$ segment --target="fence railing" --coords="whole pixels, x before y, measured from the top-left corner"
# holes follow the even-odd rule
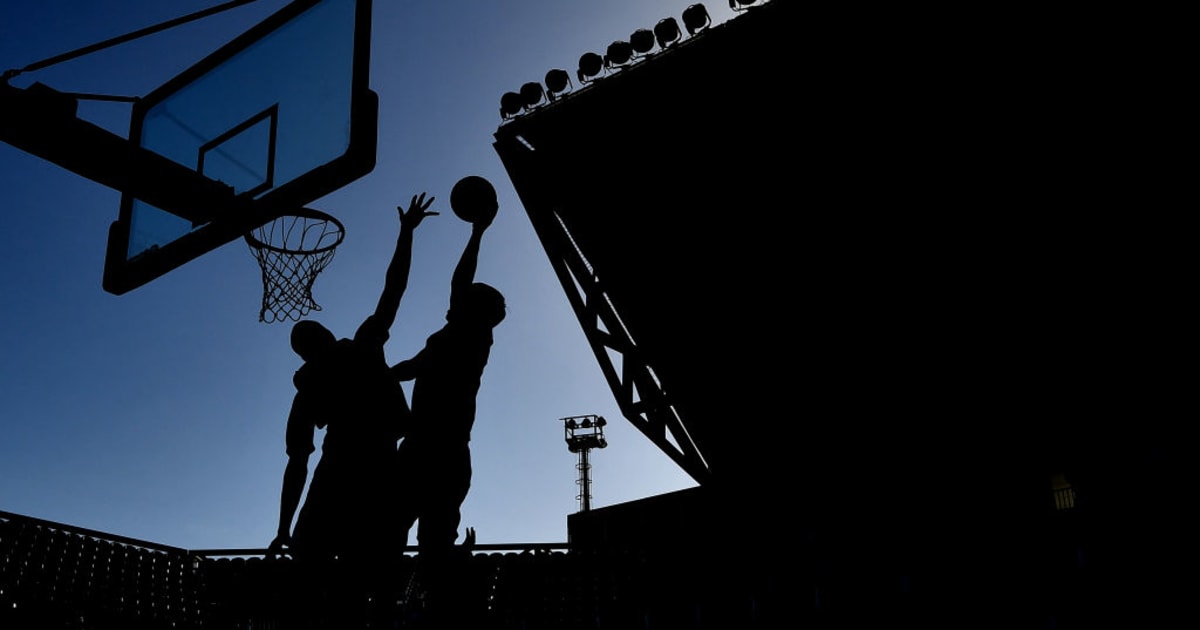
[[[1053,490],[1053,497],[1056,510],[1067,510],[1075,508],[1075,492],[1071,487],[1057,488]]]

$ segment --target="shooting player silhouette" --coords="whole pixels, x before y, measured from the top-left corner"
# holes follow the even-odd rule
[[[450,571],[444,565],[452,557],[461,517],[460,508],[468,493],[472,474],[469,443],[476,412],[476,398],[493,341],[493,328],[504,319],[506,306],[503,295],[492,286],[474,281],[482,235],[494,219],[498,208],[494,189],[484,178],[468,177],[457,183],[451,195],[451,207],[459,217],[472,223],[472,233],[452,276],[450,303],[445,326],[428,337],[425,347],[417,355],[390,368],[396,381],[413,380],[411,425],[397,451],[398,523],[405,541],[414,522],[419,522],[417,535],[420,561],[430,602],[438,601]]]

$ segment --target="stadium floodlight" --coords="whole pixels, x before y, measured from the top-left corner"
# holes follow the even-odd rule
[[[607,68],[616,68],[627,65],[633,58],[634,52],[630,43],[623,41],[615,41],[608,46],[604,60]]]
[[[514,92],[506,92],[501,98],[500,112],[502,119],[506,120],[514,117],[521,112],[523,101],[521,94]]]
[[[660,48],[664,49],[678,42],[681,37],[681,32],[677,21],[671,17],[661,19],[654,28],[654,33]]]
[[[540,83],[536,82],[528,82],[521,86],[519,93],[522,101],[522,104],[526,111],[530,111],[546,102],[544,90]]]
[[[729,0],[729,5],[732,10],[736,12],[744,11],[757,5],[762,6],[760,5],[768,0]]]
[[[655,44],[655,35],[650,29],[639,29],[630,35],[630,44],[633,50],[635,57],[645,56],[652,50]]]
[[[560,69],[553,69],[548,71],[544,79],[547,91],[548,99],[554,100],[566,92],[573,88],[567,71]]]
[[[685,27],[689,35],[692,36],[706,29],[711,23],[711,19],[706,7],[702,4],[693,4],[686,8],[682,15]]]
[[[604,66],[604,60],[598,53],[588,52],[581,56],[579,60],[579,66],[577,72],[577,76],[582,83],[588,83],[595,80],[602,70]]]

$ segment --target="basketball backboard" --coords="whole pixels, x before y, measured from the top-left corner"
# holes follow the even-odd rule
[[[221,206],[197,211],[194,204],[179,203],[169,211],[151,204],[135,192],[123,191],[119,217],[110,229],[103,284],[106,291],[123,294],[246,234],[251,230],[342,187],[370,172],[375,166],[378,104],[369,84],[371,0],[296,0],[135,103],[132,115],[129,142],[230,187],[232,193]],[[181,189],[164,193],[179,199],[193,191]]]

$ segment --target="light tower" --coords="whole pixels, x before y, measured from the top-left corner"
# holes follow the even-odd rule
[[[604,417],[593,415],[560,418],[564,423],[564,430],[565,440],[570,451],[579,455],[578,462],[576,467],[579,472],[579,478],[577,482],[581,491],[577,497],[580,502],[580,512],[586,512],[590,510],[590,466],[588,458],[589,451],[593,448],[605,448],[607,443],[602,429],[607,423]]]

